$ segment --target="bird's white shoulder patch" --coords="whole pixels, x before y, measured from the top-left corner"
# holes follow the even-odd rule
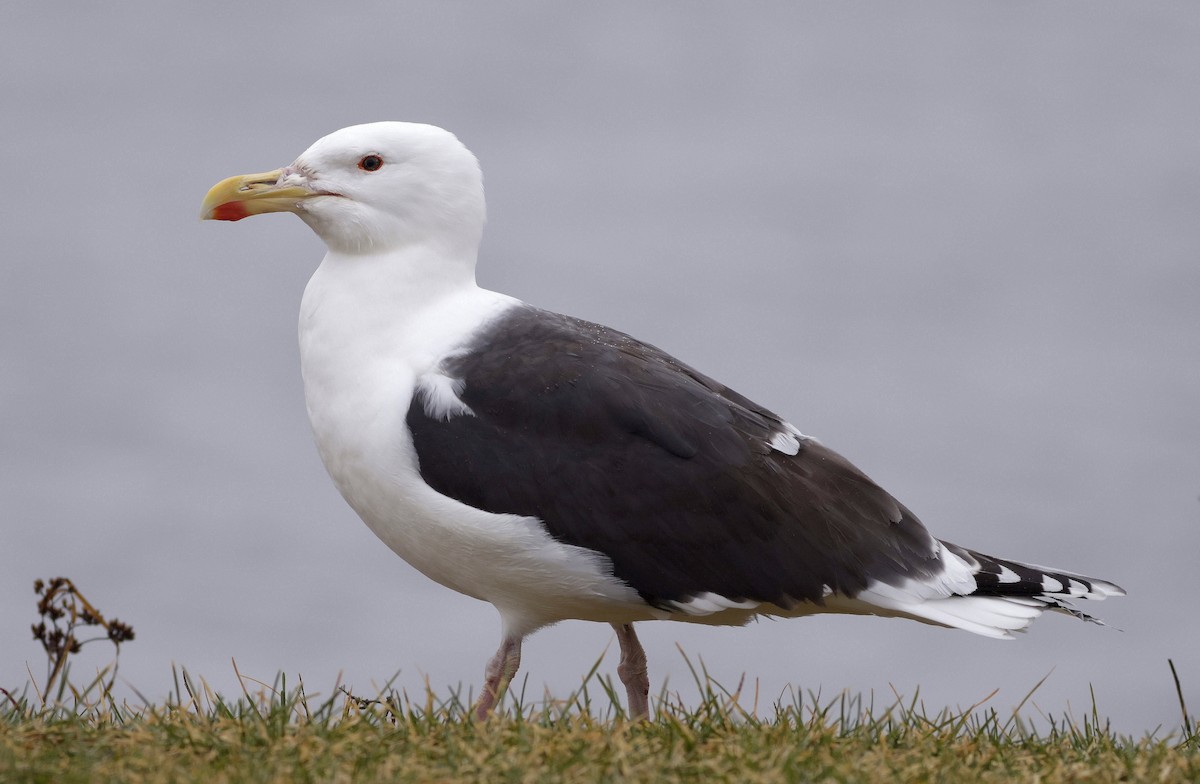
[[[460,396],[466,384],[462,379],[454,379],[437,371],[430,371],[419,376],[416,381],[416,394],[420,396],[425,415],[432,419],[445,421],[455,416],[464,415],[474,416],[474,412],[462,400]]]
[[[785,429],[777,432],[773,435],[769,443],[771,448],[782,453],[793,456],[799,454],[801,442],[813,440],[789,423],[784,422]]]

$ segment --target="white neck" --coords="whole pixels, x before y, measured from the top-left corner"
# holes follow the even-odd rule
[[[334,297],[333,306],[342,317],[402,317],[450,294],[475,287],[475,252],[447,253],[440,248],[425,244],[415,244],[383,253],[370,254],[329,251],[306,288],[305,300],[311,296]],[[340,301],[341,296],[349,297],[347,301]]]
[[[299,323],[301,366],[310,417],[320,444],[322,433],[351,427],[326,420],[332,417],[370,417],[375,410],[403,418],[418,379],[433,371],[446,354],[468,341],[481,325],[518,301],[477,287],[474,277],[474,256],[446,257],[425,246],[411,246],[385,254],[328,254],[308,284],[302,302]]]

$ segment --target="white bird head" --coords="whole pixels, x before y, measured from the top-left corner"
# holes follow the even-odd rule
[[[346,254],[386,253],[414,245],[428,245],[442,254],[475,255],[486,219],[482,177],[477,159],[453,134],[434,125],[399,122],[380,122],[343,128],[320,139],[287,167],[268,172],[227,178],[211,188],[204,201],[200,218],[233,221],[259,213],[294,212],[318,234],[331,251]]]

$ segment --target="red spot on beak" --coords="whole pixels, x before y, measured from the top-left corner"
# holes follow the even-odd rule
[[[212,210],[212,218],[216,220],[231,221],[237,221],[249,216],[249,214],[243,202],[234,201],[219,205]]]

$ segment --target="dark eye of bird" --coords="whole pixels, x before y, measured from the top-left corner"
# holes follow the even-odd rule
[[[384,163],[382,157],[375,155],[367,155],[360,160],[358,167],[363,170],[368,172],[372,172],[376,171],[382,167]]]

